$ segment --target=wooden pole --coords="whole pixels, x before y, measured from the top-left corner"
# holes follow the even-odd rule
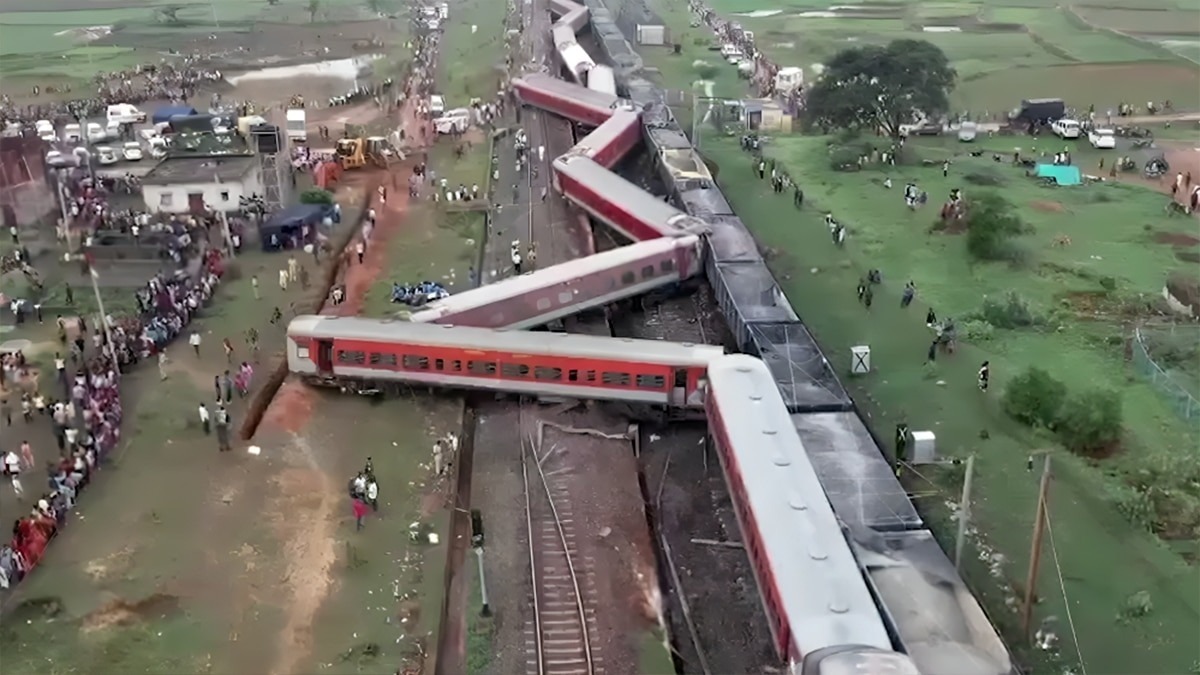
[[[1041,559],[1043,535],[1046,519],[1051,471],[1051,455],[1046,454],[1040,483],[1031,549],[1031,554],[1026,581],[1022,613],[1022,629],[1027,640],[1031,634],[1033,606],[1036,595],[1036,586]]]
[[[967,531],[971,517],[970,502],[973,479],[975,456],[971,455],[967,460],[958,516],[959,520],[955,552],[955,563],[956,569],[961,570],[961,559]]]

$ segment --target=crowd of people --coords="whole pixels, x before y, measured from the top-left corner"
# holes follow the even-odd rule
[[[169,60],[165,57],[155,64],[142,64],[128,70],[100,73],[93,78],[95,92],[82,98],[56,102],[19,105],[7,95],[0,96],[0,118],[6,122],[16,122],[30,127],[36,120],[45,119],[53,121],[74,121],[82,118],[105,117],[107,106],[119,103],[139,104],[148,101],[187,101],[201,84],[222,80],[223,74],[218,70],[205,67],[206,60],[197,55]],[[31,93],[35,97],[54,90],[35,85]],[[71,93],[69,87],[57,93]]]
[[[11,539],[0,548],[0,588],[8,588],[26,576],[42,558],[49,541],[63,525],[78,496],[120,438],[122,411],[119,383],[122,372],[138,362],[159,353],[186,328],[198,311],[210,301],[224,269],[220,252],[213,249],[207,253],[197,279],[181,273],[173,277],[157,275],[134,294],[139,312],[128,317],[98,317],[91,327],[85,318],[57,318],[58,337],[62,350],[54,355],[55,374],[41,373],[34,379],[25,355],[19,351],[3,354],[3,376],[0,380],[0,423],[7,427],[2,467],[17,497],[23,497],[36,483],[24,477],[37,471],[35,450],[26,440],[15,446],[15,420],[25,425],[50,424],[59,451],[56,459],[45,461],[45,485],[29,513],[13,522]],[[249,387],[250,370],[243,366],[236,377],[240,392]]]

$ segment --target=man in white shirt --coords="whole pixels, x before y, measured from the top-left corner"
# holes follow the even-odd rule
[[[189,345],[191,345],[197,357],[200,357],[200,348],[202,340],[201,336],[198,331],[194,330],[190,333],[189,340]]]
[[[211,432],[211,425],[210,414],[205,404],[201,402],[198,409],[199,418],[205,435],[209,435]]]

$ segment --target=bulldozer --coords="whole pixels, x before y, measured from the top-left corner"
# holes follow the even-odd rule
[[[366,163],[366,158],[364,154],[364,141],[360,138],[343,138],[338,140],[335,149],[338,160],[343,170],[357,169],[363,167]]]
[[[365,139],[366,155],[372,163],[381,168],[387,168],[394,162],[403,161],[405,155],[395,147],[387,138],[380,136],[373,136]]]

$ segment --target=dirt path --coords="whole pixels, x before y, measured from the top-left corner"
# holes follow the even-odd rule
[[[274,675],[293,675],[307,661],[312,649],[314,619],[332,588],[331,567],[336,560],[335,537],[342,486],[321,466],[320,449],[311,447],[304,435],[304,428],[312,417],[314,402],[312,392],[301,383],[289,381],[283,385],[264,417],[265,433],[282,431],[290,436],[289,457],[292,466],[276,475],[277,496],[266,508],[278,530],[289,562],[283,585],[286,594],[284,627],[278,638],[275,661],[269,671]],[[337,307],[323,306],[322,313],[353,315],[361,311],[368,290],[386,269],[388,244],[402,226],[408,206],[407,178],[412,162],[395,166],[380,178],[387,189],[387,197],[382,204],[378,194],[368,195],[368,204],[376,209],[377,221],[362,265],[354,259],[353,250],[361,236],[355,236],[347,250],[348,263],[343,270],[341,281],[346,289],[346,301]],[[399,119],[408,134],[418,132],[412,102],[408,102],[401,110]]]

